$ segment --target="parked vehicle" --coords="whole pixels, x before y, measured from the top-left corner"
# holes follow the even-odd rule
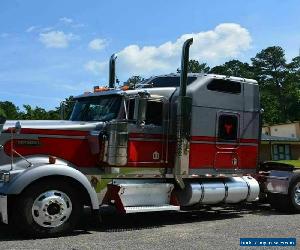
[[[119,89],[115,87],[115,54],[110,59],[109,87],[95,87],[93,93],[85,93],[76,97],[76,102],[70,120],[66,121],[2,121],[3,126],[0,138],[0,218],[3,223],[17,225],[16,228],[37,236],[52,236],[73,230],[81,216],[84,206],[90,206],[94,213],[100,215],[103,210],[113,209],[118,213],[135,213],[159,211],[177,211],[186,209],[192,206],[239,203],[256,201],[260,197],[267,196],[272,206],[279,210],[300,211],[300,174],[290,166],[284,168],[282,164],[266,163],[260,165],[258,161],[261,128],[260,115],[259,87],[255,80],[211,74],[187,74],[187,66],[189,59],[189,49],[193,39],[188,39],[183,46],[181,73],[153,77],[131,89],[125,86]]]

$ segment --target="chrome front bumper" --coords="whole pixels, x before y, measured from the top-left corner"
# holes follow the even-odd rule
[[[0,195],[0,222],[4,222],[2,223],[8,224],[8,220],[7,203],[7,196],[5,195]]]

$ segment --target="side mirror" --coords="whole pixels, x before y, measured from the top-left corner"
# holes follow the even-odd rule
[[[18,135],[21,131],[21,127],[22,129],[21,124],[18,120],[15,124],[15,130]]]
[[[146,119],[147,102],[147,98],[143,97],[138,97],[136,98],[135,99],[134,117],[134,120],[136,120],[138,125],[142,124]]]

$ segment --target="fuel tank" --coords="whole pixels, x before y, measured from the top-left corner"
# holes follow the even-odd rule
[[[220,179],[214,179],[210,180],[206,179],[195,181],[186,182],[184,190],[177,191],[177,195],[179,202],[181,206],[190,206],[198,204],[211,205],[221,203],[233,204],[245,201],[255,201],[259,194],[260,190],[258,182],[254,178],[250,176],[244,176],[242,177],[235,177]]]

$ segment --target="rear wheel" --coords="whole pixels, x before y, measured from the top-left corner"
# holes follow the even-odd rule
[[[18,198],[15,207],[13,217],[22,231],[33,236],[42,237],[47,236],[47,237],[69,232],[73,230],[77,224],[81,216],[84,207],[76,196],[76,190],[66,183],[58,182],[47,180],[45,181],[34,184],[27,189]]]
[[[292,180],[291,184],[290,189],[291,205],[294,211],[296,212],[300,212],[300,176],[298,176]]]

